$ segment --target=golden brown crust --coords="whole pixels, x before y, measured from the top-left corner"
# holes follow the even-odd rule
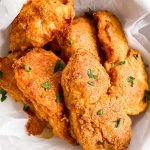
[[[19,50],[26,50],[27,48],[34,47],[41,47],[43,46],[50,41],[55,37],[58,31],[62,31],[70,24],[73,17],[74,17],[74,13],[73,2],[72,0],[65,0],[67,1],[58,0],[52,1],[54,0],[29,0],[23,7],[21,11],[17,17],[15,19],[12,24],[12,28],[10,34],[10,48],[12,51]]]
[[[127,107],[127,114],[132,115],[136,115],[146,110],[148,103],[144,102],[143,97],[144,99],[144,92],[149,89],[148,84],[147,77],[147,73],[146,73],[144,64],[141,57],[141,53],[139,51],[131,49],[126,59],[125,60],[125,64],[120,65],[119,63],[114,65],[115,66],[111,68],[109,72],[111,79],[112,83],[112,87],[109,89],[109,93],[114,94],[123,98],[126,103]],[[133,77],[136,79],[133,79],[133,87],[131,84],[128,80],[129,77]],[[137,57],[137,58],[135,57],[136,55]]]
[[[70,113],[70,118],[71,128],[77,140],[84,150],[92,150],[90,149],[97,150],[99,149],[104,150],[110,148],[113,150],[122,150],[126,148],[130,142],[131,136],[131,120],[126,114],[123,107],[123,103],[122,99],[118,99],[114,97],[108,96],[106,93],[110,86],[110,82],[109,77],[105,70],[99,62],[97,58],[89,52],[85,51],[77,51],[70,59],[67,65],[63,71],[62,76],[61,82],[64,92],[65,99],[65,103]],[[97,79],[89,78],[87,73],[88,69],[92,69],[92,73],[98,76]],[[102,109],[103,113],[101,116],[97,114],[100,109]],[[116,127],[116,123],[119,118],[120,122],[118,127]],[[89,85],[88,81],[96,83],[93,85]]]
[[[144,65],[141,58],[141,54],[137,51],[133,50],[130,50],[129,55],[127,55],[128,51],[128,44],[121,25],[119,21],[115,16],[110,13],[106,11],[102,11],[100,12],[96,12],[94,15],[98,22],[98,29],[99,39],[103,47],[107,54],[107,60],[105,63],[105,68],[106,70],[110,75],[112,83],[112,87],[109,89],[109,93],[121,97],[123,97],[126,104],[127,109],[127,113],[130,115],[135,115],[140,113],[146,110],[148,104],[143,101],[144,93],[144,91],[148,89],[147,76],[146,71],[145,73]],[[131,83],[127,82],[129,77],[134,77],[135,83],[135,84],[132,88],[130,85]],[[136,60],[133,55],[139,54],[138,55],[140,56]],[[126,64],[124,64],[120,65],[120,63],[124,62],[125,60]]]
[[[31,52],[27,53],[26,56],[22,57],[18,60],[16,62],[14,67],[15,77],[19,88],[28,99],[32,102],[35,109],[37,113],[39,113],[40,117],[47,121],[52,128],[53,128],[53,132],[54,134],[71,143],[75,143],[69,132],[69,125],[68,120],[65,113],[65,109],[64,105],[62,101],[57,100],[57,93],[62,94],[59,91],[60,85],[61,71],[54,72],[54,69],[58,60],[60,60],[57,56],[50,51],[46,51],[42,49],[38,48],[34,48]],[[26,65],[30,66],[31,70],[30,72],[26,72],[23,66]],[[50,88],[46,89],[41,85],[46,82],[50,84]]]
[[[26,128],[29,134],[30,136],[30,134],[35,135],[40,135],[43,131],[46,126],[45,122],[44,122],[40,120],[34,115],[31,115],[30,113],[29,118],[29,119],[26,125]]]
[[[92,100],[91,101],[87,101],[87,103],[93,103],[97,101],[101,95],[105,94],[110,86],[110,84],[109,77],[104,68],[100,65],[99,60],[98,58],[89,52],[87,51],[82,50],[78,50],[71,58],[67,65],[67,67],[68,69],[65,68],[62,75],[62,87],[66,89],[63,91],[69,93],[71,89],[73,91],[71,92],[76,92],[76,89],[81,90],[85,96],[85,97],[90,95],[88,95],[89,91],[90,91],[92,97],[88,100]],[[88,75],[88,70],[91,69],[93,74],[94,74],[100,78],[93,79],[95,78],[89,78]],[[86,105],[86,102],[82,101],[81,99],[77,99],[79,104],[80,103]],[[90,82],[94,82],[94,86],[92,86],[91,87]],[[69,85],[67,84],[70,84],[66,82],[70,82],[74,84]],[[68,86],[72,86],[70,88],[66,87]],[[102,83],[104,84],[99,84]]]
[[[128,52],[128,43],[122,28],[121,24],[117,18],[117,17],[110,13],[111,12],[103,11],[99,11],[95,13],[94,14],[94,15],[96,19],[98,24],[97,26],[98,30],[98,34],[99,40],[107,54],[107,58],[109,62],[113,62],[122,61],[125,59]]]
[[[38,122],[42,122],[38,124],[35,124],[34,122],[34,128],[39,130],[35,132],[35,129],[33,132],[31,129],[27,128],[28,133],[34,135],[42,133],[43,129],[45,125],[45,123],[40,121],[41,118],[38,118],[39,116],[35,111],[33,106],[31,102],[26,98],[25,98],[23,94],[18,88],[16,84],[16,80],[14,76],[14,72],[12,66],[13,65],[15,60],[16,60],[24,54],[25,53],[19,52],[15,52],[11,54],[10,53],[7,57],[1,58],[0,59],[0,69],[3,73],[3,75],[0,79],[0,87],[7,91],[14,100],[21,102],[26,105],[29,106],[29,112],[27,112],[30,117],[32,113],[32,118]],[[26,125],[28,126],[32,124],[33,122],[33,121],[29,119],[29,123]]]
[[[12,66],[15,60],[20,56],[20,51],[19,53],[15,53],[11,54],[6,57],[2,58],[0,58],[0,69],[3,73],[3,75],[0,79],[0,87],[4,89],[16,100],[25,103],[23,104],[27,104],[28,103],[26,98],[25,98],[23,94],[18,88],[16,84],[16,80],[15,79],[13,70]]]
[[[73,20],[71,25],[62,33],[59,33],[57,37],[57,40],[62,50],[61,49],[62,54],[61,54],[63,59],[64,58],[67,62],[71,56],[79,49],[83,49],[88,51],[92,53],[97,56],[98,56],[98,50],[99,52],[98,44],[98,40],[97,36],[96,29],[94,26],[94,24],[90,19],[83,17],[78,17]]]

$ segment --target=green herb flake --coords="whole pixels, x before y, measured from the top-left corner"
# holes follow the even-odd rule
[[[138,56],[138,54],[135,54],[133,55],[136,60],[137,60]]]
[[[99,140],[98,142],[97,140],[97,145],[102,145],[103,143],[103,142]]]
[[[71,45],[72,44],[72,40],[70,39],[68,39],[68,44]]]
[[[122,61],[118,63],[120,64],[118,65],[122,65],[126,63],[125,61]]]
[[[31,70],[30,66],[29,66],[25,64],[24,67],[24,68],[26,72],[30,72]]]
[[[104,112],[103,113],[103,109],[101,109],[97,111],[97,115],[102,116]]]
[[[60,60],[57,60],[56,64],[54,68],[54,73],[60,71],[62,71],[64,67],[64,63]]]
[[[0,69],[0,78],[4,77],[3,76],[3,73]]]
[[[24,111],[27,111],[31,108],[27,105],[24,105],[23,108]]]
[[[117,122],[115,124],[115,128],[118,128],[119,127],[121,122],[121,118],[118,118],[120,119],[116,119],[118,120],[114,122]]]
[[[51,84],[47,82],[44,82],[41,86],[46,89],[50,89],[51,88]]]
[[[56,102],[61,102],[62,100],[62,95],[60,93],[56,93]]]
[[[88,12],[85,12],[85,14],[89,19],[93,19],[94,18],[93,15],[93,9],[92,11],[90,7],[88,10]]]
[[[87,74],[89,78],[92,78],[97,79],[98,77],[98,76],[93,74],[91,69],[88,69]]]
[[[96,85],[95,84],[95,82],[88,81],[87,83],[92,86]]]
[[[129,76],[127,80],[130,84],[131,86],[132,88],[134,83],[135,78],[131,76]]]
[[[145,68],[146,68],[150,66],[148,64],[144,64]]]
[[[144,101],[146,102],[150,101],[150,90],[145,90],[144,97]]]
[[[1,102],[5,101],[7,97],[6,93],[7,95],[7,93],[4,89],[0,88],[1,100]]]

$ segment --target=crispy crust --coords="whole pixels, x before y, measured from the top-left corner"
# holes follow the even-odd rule
[[[42,49],[38,48],[35,48],[25,56],[16,61],[14,67],[15,77],[19,88],[23,93],[32,103],[37,113],[39,113],[40,117],[47,121],[49,124],[53,129],[53,133],[63,139],[68,141],[70,143],[74,143],[74,139],[71,136],[69,130],[69,124],[65,111],[65,107],[63,103],[64,102],[58,102],[56,99],[56,95],[59,91],[60,85],[61,71],[56,72],[55,74],[54,69],[57,61],[60,60],[55,54],[50,51],[46,51]],[[49,90],[42,87],[41,85],[46,82],[47,82],[52,86]],[[25,63],[31,67],[31,71],[27,73],[23,67]]]
[[[26,50],[27,48],[36,47],[41,47],[43,46],[54,38],[58,32],[59,31],[63,31],[71,22],[75,14],[74,15],[73,1],[71,0],[62,1],[60,0],[52,1],[54,0],[29,0],[23,7],[20,13],[19,14],[15,19],[12,24],[12,28],[10,34],[10,48],[12,51],[19,50]]]
[[[123,103],[122,99],[106,95],[107,90],[110,86],[110,82],[109,77],[105,70],[99,62],[97,58],[89,52],[85,51],[77,51],[70,59],[65,69],[63,70],[61,82],[63,88],[65,99],[65,103],[70,113],[71,128],[77,140],[83,148],[85,150],[91,150],[106,149],[110,148],[113,150],[122,150],[126,148],[130,142],[131,136],[131,120],[126,114],[123,107]],[[97,79],[88,78],[87,71],[90,67],[94,74],[98,75]],[[118,118],[121,118],[121,122],[119,127],[115,129],[115,123]],[[97,115],[98,110],[103,109],[104,114],[101,116]],[[88,81],[96,82],[94,86],[88,85]],[[98,140],[102,142],[102,144],[98,144]]]
[[[144,92],[149,89],[148,84],[147,77],[147,73],[146,73],[144,64],[141,57],[141,53],[139,51],[131,49],[126,59],[125,60],[125,64],[122,65],[116,64],[111,68],[109,72],[111,79],[112,83],[112,87],[109,89],[109,93],[110,93],[123,98],[126,104],[127,112],[127,114],[132,115],[137,115],[142,112],[146,110],[148,106],[148,103],[147,103],[143,100],[144,96]],[[135,78],[134,81],[133,87],[132,88],[131,83],[128,82],[128,78],[131,76]],[[133,56],[135,55],[138,55],[137,59]]]
[[[24,97],[23,93],[19,90],[16,84],[16,79],[15,79],[13,70],[12,66],[15,60],[16,60],[24,54],[25,53],[20,52],[16,52],[11,54],[6,57],[2,58],[0,58],[0,69],[3,73],[3,75],[0,80],[0,87],[6,90],[14,100],[21,102],[26,105],[30,107],[30,110],[27,112],[29,116],[29,118],[33,117],[31,118],[35,118],[34,119],[29,119],[28,123],[27,124],[27,130],[29,134],[37,135],[41,133],[42,133],[43,129],[45,126],[45,122],[40,120],[39,115],[36,113],[32,104],[28,99]],[[36,131],[30,128],[29,130],[29,125],[32,125],[30,124],[34,124],[34,129],[38,129]],[[34,122],[35,122],[34,120],[38,123],[35,124]]]
[[[128,43],[123,30],[122,27],[121,23],[119,22],[118,18],[109,12],[105,11],[99,11],[95,13],[94,14],[95,18],[97,21],[98,34],[99,40],[107,54],[107,58],[109,62],[113,62],[122,61],[126,58],[128,51]]]
[[[92,53],[96,56],[98,56],[99,51],[98,44],[98,40],[97,36],[96,29],[94,26],[94,24],[90,19],[83,17],[78,17],[73,20],[71,25],[62,33],[59,33],[57,37],[58,44],[59,44],[62,50],[61,51],[61,55],[64,60],[68,61],[69,59],[77,50],[82,49],[86,50]],[[71,43],[68,42],[70,41]]]

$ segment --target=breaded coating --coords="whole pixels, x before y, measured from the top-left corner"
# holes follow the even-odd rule
[[[2,88],[9,93],[12,98],[17,101],[21,102],[27,106],[29,106],[29,109],[31,110],[27,111],[27,112],[29,116],[30,117],[32,113],[32,118],[35,118],[33,119],[29,119],[27,126],[34,124],[34,130],[27,128],[28,133],[31,134],[35,135],[40,134],[42,133],[43,129],[45,126],[45,122],[40,120],[41,118],[40,119],[38,118],[39,116],[34,110],[32,103],[27,99],[25,98],[23,94],[18,88],[16,84],[16,80],[15,79],[13,70],[12,66],[15,60],[22,56],[24,54],[21,52],[17,52],[10,54],[6,57],[2,58],[0,58],[0,70],[3,74],[1,78],[0,79],[0,87]],[[33,120],[36,120],[37,121],[36,124],[34,123],[35,121]],[[36,128],[36,133],[35,131]]]
[[[55,54],[50,51],[46,51],[40,48],[34,48],[33,50],[25,55],[15,62],[14,68],[15,76],[19,89],[22,91],[26,98],[30,99],[36,111],[40,116],[42,118],[47,121],[52,128],[53,130],[54,135],[58,136],[63,139],[68,141],[70,143],[74,143],[74,139],[71,137],[69,129],[69,123],[67,118],[64,104],[62,100],[60,88],[61,69],[62,70],[64,66],[64,64]],[[27,69],[23,66],[29,66],[26,68],[30,68],[30,70],[25,70]]]
[[[110,75],[112,83],[112,87],[109,89],[109,93],[110,93],[116,96],[124,98],[124,100],[126,104],[127,114],[132,115],[136,115],[146,110],[148,104],[145,102],[143,100],[145,90],[148,90],[147,75],[145,71],[143,62],[141,58],[141,54],[138,51],[134,50],[130,50],[129,55],[128,52],[128,44],[121,25],[119,21],[115,16],[108,12],[104,11],[100,12],[96,12],[94,15],[98,22],[98,28],[99,40],[107,54],[107,61],[105,62],[105,66],[106,70]],[[133,85],[132,81],[136,83]],[[136,59],[136,55],[138,56]]]
[[[31,103],[24,97],[23,93],[18,89],[18,88],[16,84],[16,80],[15,79],[13,70],[12,66],[15,60],[20,56],[20,52],[18,53],[19,52],[11,54],[6,57],[2,58],[0,58],[0,69],[3,73],[2,77],[0,79],[0,87],[4,89],[16,100],[24,103],[25,104]]]
[[[75,50],[81,49],[85,49],[90,52],[97,56],[98,56],[98,50],[99,52],[98,43],[98,39],[96,29],[94,26],[94,24],[90,19],[83,17],[78,17],[73,20],[71,25],[62,33],[59,33],[57,37],[57,40],[62,50],[62,54],[61,54],[64,59],[64,60],[68,61],[71,56],[77,51]]]
[[[94,12],[95,20],[96,18],[98,24],[97,26],[98,30],[98,34],[99,40],[103,47],[106,52],[108,61],[111,62],[123,61],[125,59],[128,52],[128,43],[123,30],[121,24],[117,18],[117,17],[110,13],[111,12],[103,11],[99,11],[95,13]]]
[[[126,59],[125,60],[114,65],[115,66],[111,68],[109,73],[111,78],[112,83],[112,87],[109,89],[109,93],[113,94],[119,97],[122,97],[126,103],[127,107],[127,114],[132,115],[136,115],[146,110],[148,103],[147,103],[143,100],[144,98],[144,92],[149,89],[148,84],[147,77],[147,73],[146,73],[144,64],[141,57],[141,53],[139,51],[131,49]]]
[[[19,50],[26,50],[27,48],[36,47],[41,47],[43,46],[54,38],[58,32],[59,31],[63,31],[71,22],[75,14],[74,11],[73,4],[73,0],[29,0],[23,7],[21,11],[17,17],[15,19],[12,24],[12,28],[10,34],[10,48],[12,51]]]
[[[65,103],[70,113],[70,120],[71,128],[77,140],[84,150],[104,150],[108,149],[117,150],[123,150],[127,147],[130,142],[131,136],[131,120],[126,114],[123,107],[123,103],[122,99],[118,99],[106,94],[107,91],[110,86],[110,82],[109,77],[102,65],[100,64],[98,59],[94,55],[87,51],[78,51],[70,58],[69,62],[63,71],[62,76],[61,83],[64,91]]]
[[[43,131],[46,126],[46,124],[35,116],[35,115],[30,114],[29,117],[29,119],[26,125],[26,128],[29,134],[30,136],[30,134],[35,135],[40,135]]]

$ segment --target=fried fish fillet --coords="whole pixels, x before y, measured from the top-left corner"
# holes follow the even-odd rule
[[[68,61],[71,56],[77,51],[75,50],[81,49],[85,49],[88,51],[89,51],[95,55],[98,56],[98,50],[99,52],[98,44],[98,40],[97,36],[96,29],[94,26],[93,22],[89,19],[84,17],[78,17],[73,20],[71,25],[62,33],[58,34],[57,39],[58,43],[60,46],[62,50],[62,54],[61,54],[64,59]]]
[[[47,121],[52,128],[54,135],[55,135],[63,139],[68,141],[70,143],[74,143],[74,139],[71,137],[69,129],[69,123],[67,118],[64,104],[62,100],[60,89],[60,84],[61,72],[62,68],[63,70],[64,64],[55,54],[50,51],[46,51],[40,48],[34,48],[33,50],[25,55],[15,62],[14,69],[16,82],[17,81],[18,88],[22,91],[26,98],[30,99],[34,107],[36,112],[40,115],[40,117]],[[23,66],[29,66],[27,67],[31,69],[29,71]]]
[[[36,135],[41,134],[44,128],[46,123],[45,122],[40,120],[37,116],[39,116],[34,110],[32,103],[29,100],[25,98],[23,94],[18,88],[16,84],[16,80],[15,79],[13,70],[12,66],[15,60],[16,60],[24,54],[21,52],[16,52],[11,54],[10,53],[7,57],[1,58],[0,59],[0,70],[3,74],[1,78],[0,79],[0,87],[2,88],[9,93],[12,98],[17,101],[21,102],[26,105],[30,107],[30,110],[27,111],[28,114],[30,119],[29,120],[27,124],[27,130],[29,134]],[[31,125],[35,127],[31,129]],[[35,121],[36,119],[36,123]]]
[[[106,94],[107,91],[110,86],[110,82],[109,77],[102,65],[100,64],[98,59],[94,55],[87,51],[78,51],[70,58],[69,62],[63,71],[62,76],[61,83],[64,91],[65,103],[69,111],[70,115],[70,120],[71,128],[73,132],[76,139],[83,148],[85,150],[104,150],[108,149],[117,150],[121,150],[125,149],[128,145],[130,141],[131,137],[131,120],[126,114],[124,110],[123,103],[122,99],[114,97]]]
[[[99,40],[103,47],[106,52],[108,61],[112,63],[113,62],[122,61],[125,59],[128,52],[128,43],[122,28],[121,24],[118,19],[114,15],[109,12],[105,11],[99,11],[95,13],[94,12],[95,20],[96,18],[98,24],[97,26],[98,30],[98,34]]]
[[[144,98],[144,92],[149,89],[148,84],[147,77],[147,73],[146,73],[144,64],[141,57],[141,53],[139,51],[131,49],[126,59],[114,65],[115,66],[111,68],[109,73],[111,78],[112,83],[112,87],[109,89],[109,93],[114,94],[119,97],[119,96],[123,98],[126,103],[127,107],[127,113],[130,115],[136,115],[146,110],[148,103],[147,103],[143,100]]]
[[[62,31],[70,24],[72,19],[75,15],[73,5],[73,0],[29,0],[23,7],[21,11],[17,17],[15,19],[12,24],[12,28],[10,34],[10,48],[12,51],[19,50],[24,50],[28,48],[35,47],[41,47],[43,46],[50,41],[55,37],[58,31]]]

